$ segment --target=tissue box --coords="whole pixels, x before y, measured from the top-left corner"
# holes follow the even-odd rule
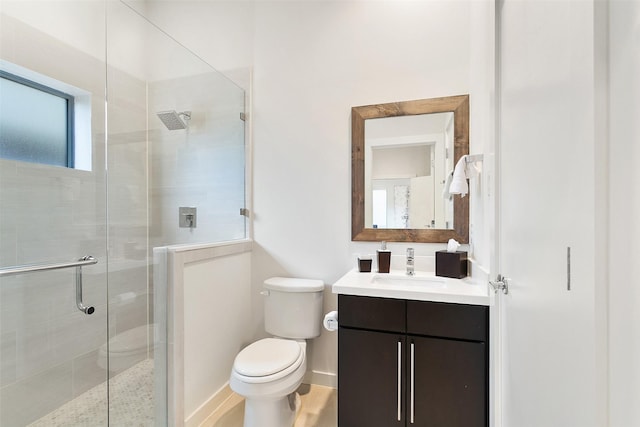
[[[465,251],[448,252],[443,250],[444,251],[436,251],[436,263],[435,272],[436,276],[455,278],[462,278],[467,276],[468,269],[467,252]]]

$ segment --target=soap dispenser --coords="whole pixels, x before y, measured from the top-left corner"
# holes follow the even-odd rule
[[[377,250],[377,255],[378,273],[389,273],[390,269],[390,265],[391,251],[386,249],[386,242],[383,241],[381,245],[381,249]]]

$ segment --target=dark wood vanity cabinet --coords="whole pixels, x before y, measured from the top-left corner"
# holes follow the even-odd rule
[[[488,307],[482,306],[338,295],[339,326],[338,348],[338,427],[387,427],[391,426],[476,427],[488,427]]]

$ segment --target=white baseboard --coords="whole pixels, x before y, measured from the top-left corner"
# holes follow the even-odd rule
[[[185,427],[195,427],[199,426],[218,408],[228,399],[234,394],[227,383],[198,408],[198,409],[186,418],[185,423]]]
[[[311,384],[324,386],[333,388],[337,388],[337,376],[335,373],[331,373],[316,371],[307,371],[303,379],[304,384]]]

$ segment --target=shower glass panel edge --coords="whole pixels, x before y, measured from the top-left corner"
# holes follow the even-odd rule
[[[168,245],[209,243],[245,239],[247,219],[240,210],[245,207],[245,130],[243,117],[245,94],[242,89],[145,18],[121,2],[109,2],[107,74],[109,127],[108,134],[110,294],[110,341],[119,343],[129,337],[132,326],[146,324],[138,314],[146,312],[148,355],[152,371],[147,378],[147,389],[153,407],[146,411],[154,417],[154,427],[170,424],[168,398],[174,391],[169,388],[172,382],[168,357],[167,322],[171,310],[165,270],[154,265],[152,257]],[[110,415],[115,423],[123,399],[114,387],[110,387]],[[181,226],[180,207],[196,208],[197,214],[191,226]],[[120,356],[112,345],[109,354],[110,364],[115,367]],[[146,270],[137,274],[133,270],[138,259],[144,259]],[[120,262],[128,272],[116,275]],[[122,323],[120,319],[134,320],[133,324]]]
[[[149,156],[150,148],[147,114],[148,54],[149,24],[119,1],[107,1],[107,140],[109,272],[109,339],[108,354],[109,376],[109,425],[165,426],[167,422],[166,411],[166,345],[164,323],[157,319],[165,314],[166,296],[162,298],[154,288],[152,255],[149,248],[150,202],[149,182],[150,170]]]

